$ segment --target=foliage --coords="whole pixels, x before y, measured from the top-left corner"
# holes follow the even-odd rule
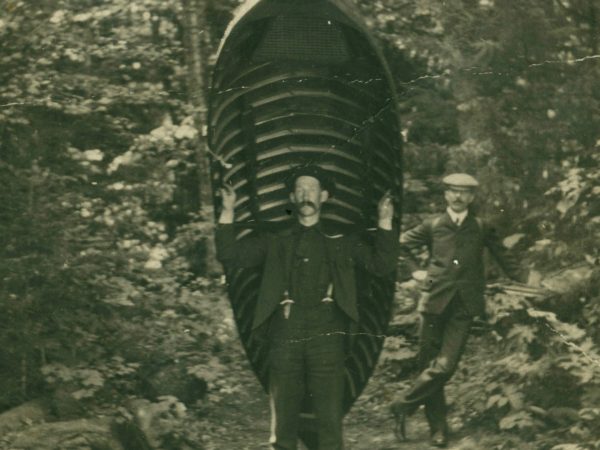
[[[194,111],[187,88],[182,4],[176,0],[41,0],[10,0],[0,4],[0,216],[0,410],[51,391],[88,405],[110,407],[140,398],[164,430],[158,441],[184,442],[189,435],[181,427],[195,419],[189,410],[208,410],[222,399],[235,397],[244,386],[229,379],[233,347],[235,340],[223,291],[205,270],[203,242],[212,231],[212,217],[200,217],[195,148],[200,133],[192,123]],[[547,272],[581,264],[596,268],[600,235],[598,73],[598,6],[587,1],[525,0],[519,3],[488,0],[355,0],[356,6],[381,41],[399,87],[405,146],[406,185],[405,212],[431,213],[439,209],[443,197],[437,180],[445,171],[467,170],[481,179],[480,213],[497,221],[499,228],[524,235],[515,246],[525,252],[525,263]],[[540,440],[539,448],[573,448],[597,445],[599,424],[597,372],[600,306],[596,274],[587,282],[562,294],[559,304],[539,305],[531,299],[495,294],[492,304],[493,332],[479,337],[457,376],[459,418],[468,424],[500,429]],[[415,367],[415,286],[409,281],[398,285],[399,310],[391,329],[403,330],[387,341],[382,358],[385,376],[395,382]],[[159,377],[165,367],[182,367],[189,379],[202,381],[209,395],[194,402],[150,392],[140,379]],[[207,53],[213,55],[236,1],[212,2],[207,11]],[[543,430],[547,440],[534,436]]]
[[[589,3],[528,1],[517,4],[481,0],[436,2],[386,1],[358,3],[371,19],[372,28],[383,38],[401,89],[401,106],[403,114],[407,176],[405,212],[429,213],[438,210],[443,201],[437,179],[444,172],[461,171],[475,173],[481,181],[479,213],[497,222],[499,229],[523,232],[515,249],[524,253],[526,263],[547,272],[582,264],[593,268],[598,262],[598,132],[598,93],[592,87],[597,76],[597,29]],[[538,439],[538,448],[548,448],[567,442],[595,448],[598,438],[588,399],[597,397],[598,331],[597,283],[576,284],[572,278],[568,289],[546,305],[533,304],[531,299],[499,294],[490,299],[493,333],[476,337],[457,374],[455,385],[459,422],[521,433],[530,441],[542,430],[548,440]],[[399,372],[393,360],[385,362],[393,381]],[[398,341],[396,337],[385,345],[395,354]],[[407,314],[402,305],[394,321]]]
[[[194,144],[198,131],[192,126],[186,94],[180,3],[150,0],[132,3],[116,0],[104,3],[65,0],[60,2],[14,2],[4,5],[0,22],[0,53],[3,63],[0,87],[1,178],[2,182],[0,222],[1,255],[2,359],[9,363],[1,378],[15,381],[0,399],[1,408],[20,402],[47,386],[68,385],[75,397],[86,398],[96,394],[121,375],[123,368],[140,363],[143,358],[131,356],[129,343],[157,327],[151,339],[162,340],[167,330],[155,326],[178,300],[180,308],[206,287],[202,277],[201,241],[211,230],[204,218],[197,217],[198,199]],[[179,295],[183,284],[193,289],[191,295]],[[91,373],[97,374],[96,383],[89,384]],[[164,344],[164,355],[174,350]],[[201,330],[191,340],[205,335]]]
[[[592,449],[599,438],[596,425],[598,419],[591,393],[600,391],[598,381],[600,356],[594,330],[585,321],[569,322],[558,319],[555,313],[541,309],[529,298],[497,293],[489,300],[491,333],[476,339],[475,347],[484,347],[488,355],[483,362],[479,353],[469,353],[464,364],[477,369],[465,369],[457,375],[457,390],[462,400],[457,404],[460,414],[469,422],[483,424],[492,421],[502,430],[519,431],[529,438],[542,431],[546,437],[544,442],[540,441],[540,448],[549,448],[558,443],[570,441],[590,445]],[[597,281],[588,281],[585,291],[590,292]],[[485,396],[476,391],[484,386]]]
[[[95,396],[101,389],[106,387],[107,381],[115,386],[123,382],[123,379],[130,375],[135,373],[140,364],[136,363],[126,363],[122,357],[115,357],[105,363],[94,367],[93,369],[87,368],[68,367],[62,364],[48,364],[41,369],[47,383],[51,387],[58,385],[62,389],[72,386],[71,396],[76,400],[87,399]]]

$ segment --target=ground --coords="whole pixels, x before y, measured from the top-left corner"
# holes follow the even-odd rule
[[[152,442],[150,446],[134,446],[120,438],[123,448],[118,445],[109,448],[124,450],[135,450],[153,448],[157,450],[267,450],[270,431],[270,416],[268,398],[251,370],[239,340],[228,301],[222,290],[213,295],[199,298],[209,317],[213,318],[208,331],[218,345],[211,349],[211,360],[202,373],[208,384],[208,391],[202,399],[185,407],[173,397],[158,399],[154,402],[135,396],[120,407],[113,402],[102,405],[92,402],[84,417],[99,425],[123,419],[123,410],[129,410],[125,417],[138,417],[134,422]],[[394,421],[389,411],[389,405],[410,381],[411,374],[398,375],[398,368],[406,366],[402,359],[390,361],[390,357],[410,356],[415,343],[390,338],[386,343],[386,351],[363,393],[356,401],[344,422],[346,450],[423,450],[432,448],[428,442],[428,430],[422,409],[409,419],[407,426],[408,441],[399,443],[394,434]],[[447,387],[447,398],[450,405],[449,425],[452,431],[449,448],[456,450],[532,450],[541,448],[518,439],[515,434],[503,434],[497,431],[494,422],[485,426],[463,423],[464,417],[472,416],[481,417],[477,413],[465,414],[465,407],[471,412],[466,392],[479,387],[476,377],[484,369],[481,360],[483,346],[481,337],[473,336],[468,342],[461,366]],[[16,419],[11,421],[5,413],[0,420],[0,449],[11,450],[88,450],[92,448],[106,448],[86,444],[94,436],[77,421],[60,421],[48,416],[48,412],[38,408],[33,413],[13,411]],[[75,439],[68,448],[62,443],[55,445],[47,439],[44,422],[54,430],[61,430]],[[400,313],[401,320],[392,321],[392,326],[405,325],[417,317]],[[184,439],[176,445],[169,444],[163,439],[173,432]],[[104,426],[102,432],[105,437],[109,437],[113,428]],[[2,432],[2,423],[10,425],[8,434]],[[30,445],[14,445],[24,440],[34,442]],[[480,398],[474,390],[469,399]]]
[[[246,361],[241,345],[235,337],[235,331],[232,327],[232,345],[228,348],[230,381],[226,388],[209,395],[203,414],[203,422],[206,426],[203,436],[203,444],[206,450],[268,450],[269,426],[270,417],[268,399]],[[402,388],[406,380],[390,384],[382,364],[376,370],[367,387],[344,420],[346,450],[422,450],[434,448],[428,444],[429,434],[422,410],[418,411],[409,421],[407,425],[408,442],[398,442],[394,434],[394,421],[388,409],[389,405],[397,391]],[[501,435],[491,435],[475,430],[466,431],[451,418],[450,423],[455,429],[448,448],[456,450],[499,450],[528,449],[524,443],[507,442],[507,438]],[[452,396],[452,386],[450,386],[449,401],[453,401]]]

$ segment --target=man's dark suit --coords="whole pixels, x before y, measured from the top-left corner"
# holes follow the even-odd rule
[[[248,267],[264,265],[252,329],[267,329],[270,346],[269,379],[273,419],[271,444],[274,449],[296,450],[298,416],[305,391],[310,393],[316,410],[320,450],[342,450],[341,424],[342,417],[344,350],[343,335],[352,321],[359,321],[356,293],[355,264],[376,275],[385,275],[395,270],[398,245],[395,232],[379,229],[375,234],[374,243],[369,246],[354,236],[331,238],[324,235],[318,227],[303,227],[297,223],[281,233],[267,233],[236,241],[233,225],[219,225],[216,235],[217,253],[219,260],[227,267]],[[307,273],[304,264],[313,264],[313,258],[324,270],[325,274],[313,269],[314,279],[305,277],[299,281],[301,292],[293,292],[297,272]],[[291,307],[291,316],[285,317],[280,301],[284,300],[286,291],[290,292],[295,302]],[[305,237],[310,237],[312,244],[311,258],[299,254],[299,243]],[[320,302],[328,294],[327,289],[332,283],[334,304]],[[314,293],[307,297],[302,294],[308,291]]]
[[[222,224],[217,227],[216,238],[217,255],[220,262],[227,267],[252,267],[264,264],[263,275],[260,287],[253,325],[253,329],[258,328],[272,315],[279,305],[287,286],[288,274],[292,266],[295,236],[299,229],[297,224],[279,233],[264,233],[251,238],[236,241],[234,226],[229,224]],[[354,265],[358,264],[374,275],[386,275],[395,270],[397,254],[396,232],[377,229],[373,245],[368,245],[355,235],[327,238],[325,251],[331,262],[330,267],[336,303],[347,316],[354,321],[358,321],[358,314]]]
[[[402,235],[401,244],[404,249],[411,250],[427,246],[430,257],[419,306],[421,314],[419,361],[422,371],[401,401],[410,408],[415,408],[420,404],[425,404],[426,414],[432,433],[439,431],[446,433],[446,404],[444,396],[444,386],[456,369],[464,348],[473,316],[483,315],[485,310],[484,297],[485,282],[484,261],[484,248],[488,249],[509,278],[523,281],[523,275],[517,262],[506,251],[493,228],[469,213],[460,226],[454,223],[447,212],[426,221]]]

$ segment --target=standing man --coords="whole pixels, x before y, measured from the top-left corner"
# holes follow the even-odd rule
[[[431,444],[437,447],[445,447],[448,441],[447,410],[444,392],[444,386],[454,373],[463,352],[473,317],[483,315],[485,310],[484,299],[485,279],[483,253],[487,247],[508,277],[518,281],[525,281],[526,277],[515,260],[509,256],[493,229],[471,213],[468,206],[473,202],[478,182],[474,177],[463,173],[447,175],[443,180],[447,205],[445,213],[426,221],[402,235],[400,241],[402,248],[411,251],[427,245],[429,253],[429,261],[423,294],[419,303],[421,318],[419,337],[419,363],[422,370],[412,385],[391,408],[398,421],[401,437],[405,438],[404,423],[407,416],[415,412],[419,405],[424,404],[426,417],[431,431]]]
[[[373,245],[367,245],[353,236],[334,238],[325,235],[320,226],[321,206],[332,196],[335,186],[325,172],[317,166],[309,165],[296,169],[287,184],[291,201],[295,208],[297,221],[288,229],[278,234],[264,234],[236,241],[233,225],[236,195],[232,187],[221,189],[223,204],[216,235],[218,259],[227,267],[247,267],[263,265],[263,272],[252,329],[265,329],[269,342],[269,389],[271,408],[271,435],[270,442],[272,450],[297,450],[299,416],[305,395],[310,397],[316,417],[319,450],[343,450],[342,432],[344,381],[344,336],[352,322],[359,320],[356,294],[355,265],[360,265],[374,275],[387,275],[396,269],[398,235],[392,231],[393,204],[389,195],[384,195],[378,205],[378,226]]]

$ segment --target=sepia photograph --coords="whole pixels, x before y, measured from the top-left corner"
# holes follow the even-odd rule
[[[593,0],[0,0],[0,450],[566,450],[600,449],[600,2]]]

